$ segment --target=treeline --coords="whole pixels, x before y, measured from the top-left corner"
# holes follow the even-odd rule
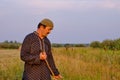
[[[66,43],[64,44],[52,43],[52,47],[86,47],[90,45],[88,44],[72,44]]]
[[[98,48],[102,48],[108,50],[106,49],[115,50],[120,50],[120,38],[113,40],[108,39],[106,40],[101,41],[103,42],[98,41],[94,41],[89,44],[68,44],[70,43],[63,44],[59,43],[61,44],[56,43],[52,43],[52,47],[63,47],[67,48],[72,47],[89,47]],[[5,41],[0,43],[0,50],[1,48],[4,49],[19,49],[21,45],[22,44],[16,41],[6,41],[8,40]]]
[[[6,40],[6,41],[0,43],[0,49],[18,49],[21,45],[22,44],[16,41],[10,41]]]
[[[5,41],[0,43],[0,49],[19,49],[21,47],[22,43],[15,41],[6,41],[8,40]],[[65,48],[74,47],[85,47],[90,45],[88,44],[68,44],[70,43],[63,44],[59,43],[61,44],[57,43],[52,43],[52,45],[50,46],[55,47],[67,47]]]
[[[90,43],[90,47],[97,48],[102,48],[106,50],[106,49],[115,50],[120,50],[120,37],[119,39],[111,40],[108,39],[101,42],[97,41],[94,41]]]

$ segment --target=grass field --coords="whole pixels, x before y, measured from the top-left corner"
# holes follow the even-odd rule
[[[101,49],[85,48],[73,48],[66,51],[65,48],[53,48],[53,53],[56,64],[60,72],[64,78],[64,80],[120,80],[120,51],[111,51],[109,50],[105,51]],[[23,69],[23,63],[20,59],[20,54],[19,50],[0,50],[0,80],[21,80]]]

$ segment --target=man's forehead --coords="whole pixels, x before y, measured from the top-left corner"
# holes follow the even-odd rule
[[[52,27],[46,26],[46,28],[52,30],[54,28]]]

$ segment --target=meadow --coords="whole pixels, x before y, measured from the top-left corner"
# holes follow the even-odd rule
[[[87,48],[71,48],[67,50],[64,48],[52,48],[52,50],[54,58],[56,65],[60,72],[63,77],[64,77],[63,80],[120,80],[120,51],[105,50],[101,49]],[[21,80],[22,76],[23,68],[23,63],[20,59],[20,51],[16,49],[5,49],[7,50],[1,49],[0,52],[0,80]]]

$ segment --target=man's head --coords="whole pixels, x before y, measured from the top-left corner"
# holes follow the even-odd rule
[[[50,33],[53,28],[54,24],[53,23],[50,19],[44,19],[39,23],[37,29],[38,27],[38,32],[39,32],[41,37],[45,37]]]
[[[42,24],[44,27],[49,27],[53,28],[54,26],[53,22],[49,19],[46,18],[44,19],[38,24],[38,27],[39,29]]]

